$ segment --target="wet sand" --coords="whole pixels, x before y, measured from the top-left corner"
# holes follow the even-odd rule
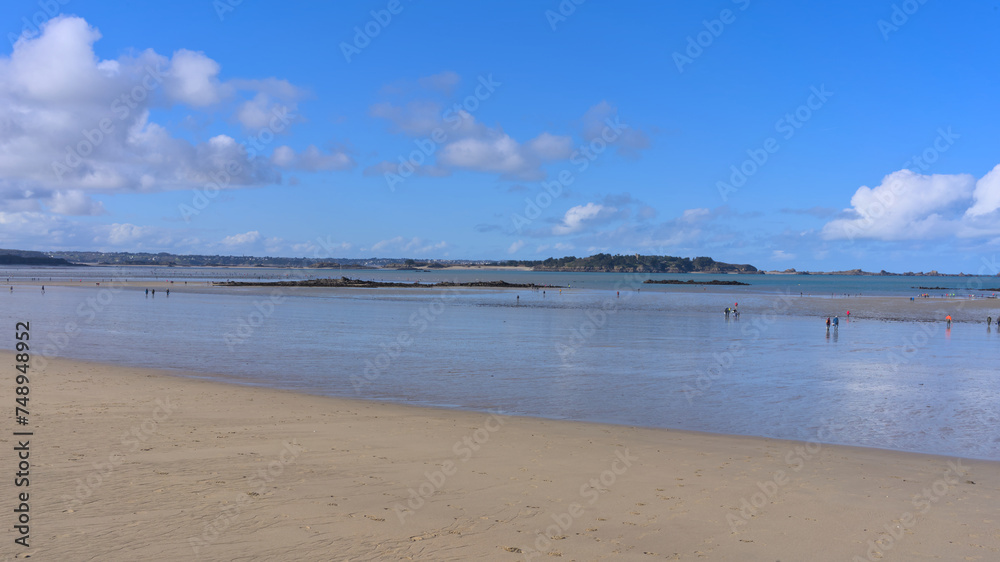
[[[900,559],[994,560],[1000,558],[1000,463],[809,443],[527,418],[319,397],[184,378],[163,372],[51,358],[31,379],[30,549],[13,544],[18,533],[9,526],[1,554],[43,560],[476,560],[851,560]],[[1,508],[15,509],[14,478],[4,478]],[[13,421],[8,418],[2,447],[15,447]],[[9,366],[14,354],[1,352]]]

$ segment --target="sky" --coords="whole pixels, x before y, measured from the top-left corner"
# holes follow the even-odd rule
[[[7,0],[0,13],[0,247],[39,250],[85,250],[305,257],[397,257],[459,259],[537,259],[604,252],[706,257],[768,269],[995,272],[1000,241],[1000,45],[998,0],[849,0],[833,3],[745,0],[610,3],[595,0],[454,2],[391,0],[328,3],[219,0],[129,3],[70,0]]]

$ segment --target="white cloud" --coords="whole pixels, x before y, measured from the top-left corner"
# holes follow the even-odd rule
[[[998,165],[977,182],[973,193],[974,203],[964,214],[968,217],[979,217],[991,213],[1000,207],[1000,165]]]
[[[401,166],[398,162],[383,161],[364,169],[363,175],[368,176],[381,176],[387,174],[400,174]],[[413,169],[412,173],[418,176],[437,177],[451,176],[451,170],[434,165],[411,165]]]
[[[431,252],[438,252],[447,248],[448,244],[443,241],[435,243],[429,242],[417,237],[408,239],[401,236],[398,236],[393,238],[380,241],[372,245],[370,250],[374,252],[400,252],[407,253],[408,257]],[[429,256],[420,256],[423,257],[431,257]]]
[[[616,208],[590,202],[585,205],[581,205],[575,206],[567,210],[560,224],[553,227],[552,233],[556,235],[563,235],[576,233],[584,229],[587,225],[603,219],[607,218],[617,212]]]
[[[524,247],[526,243],[522,240],[519,240],[512,243],[507,250],[507,254],[513,254],[517,252]]]
[[[706,208],[697,208],[693,209],[689,209],[685,210],[682,216],[679,220],[686,222],[696,222],[710,215],[710,210]]]
[[[475,171],[499,173],[507,179],[542,180],[546,174],[539,167],[545,162],[569,158],[571,152],[571,138],[544,133],[522,145],[499,129],[483,129],[480,134],[451,142],[442,147],[438,160],[441,164],[455,168],[462,168]]]
[[[116,59],[100,60],[94,52],[94,43],[101,38],[100,32],[80,17],[59,16],[43,24],[37,37],[21,36],[9,55],[0,55],[0,202],[7,210],[32,208],[23,199],[38,199],[53,212],[72,214],[100,213],[100,204],[86,205],[84,196],[96,193],[147,192],[200,187],[232,163],[240,165],[224,187],[231,188],[280,182],[280,175],[266,158],[249,156],[236,140],[224,134],[196,143],[177,137],[150,118],[151,110],[181,104],[200,112],[224,110],[237,92],[248,92],[252,99],[238,108],[233,118],[251,126],[263,123],[263,111],[274,107],[273,99],[295,99],[302,94],[286,81],[275,79],[220,81],[220,65],[203,53],[180,49],[168,57],[149,50],[128,50]],[[303,164],[318,169],[339,169],[344,165],[342,155],[308,154]],[[203,118],[185,120],[186,125],[211,122],[212,113],[199,113]]]
[[[283,240],[279,237],[272,237],[264,239],[264,249],[266,253],[270,255],[279,253],[283,250],[285,245]]]
[[[88,195],[82,191],[78,190],[71,190],[57,192],[47,201],[50,212],[66,215],[97,215],[106,214],[107,212],[102,203],[95,201]]]
[[[453,167],[508,174],[517,173],[525,169],[527,163],[521,153],[518,143],[501,131],[495,131],[486,137],[462,139],[447,145],[442,149],[439,159],[442,163]]]
[[[536,254],[540,254],[550,249],[558,251],[571,251],[576,247],[572,244],[564,243],[557,243],[551,245],[547,244],[543,244],[538,246],[535,251]]]
[[[395,126],[392,132],[401,132],[410,136],[421,136],[428,135],[437,128],[443,128],[443,110],[439,104],[431,101],[413,101],[401,107],[388,103],[377,103],[371,106],[370,111],[371,116],[390,121]]]
[[[235,116],[245,129],[258,131],[268,126],[274,116],[274,110],[284,107],[279,104],[271,103],[271,99],[266,93],[260,92],[253,99],[245,101],[237,108]]]
[[[389,121],[393,125],[392,130],[434,145],[437,162],[423,165],[432,170],[452,168],[499,174],[506,179],[539,180],[546,176],[541,167],[544,163],[569,159],[573,152],[572,138],[543,132],[522,144],[498,127],[490,128],[476,121],[472,114],[463,109],[445,108],[433,101],[417,100],[401,106],[386,102],[372,105],[369,112],[372,116]],[[410,156],[408,152],[401,155],[404,159]],[[437,173],[425,175],[448,175]]]
[[[824,239],[842,239],[869,238],[881,240],[898,240],[939,238],[956,234],[960,227],[959,219],[962,211],[970,203],[975,185],[975,178],[967,174],[946,175],[942,174],[922,175],[909,170],[901,170],[885,176],[880,184],[873,189],[862,185],[851,199],[851,208],[846,211],[854,216],[828,222],[821,231]]]
[[[344,152],[335,150],[325,153],[314,145],[310,145],[298,155],[289,146],[280,146],[273,151],[271,160],[276,166],[287,169],[292,169],[310,172],[323,171],[338,171],[349,170],[355,167],[356,163],[349,155]]]
[[[99,65],[91,45],[101,37],[100,32],[79,18],[59,16],[43,25],[42,34],[36,38],[21,37],[15,44],[11,57],[1,62],[4,90],[22,89],[24,98],[50,103],[78,101],[82,98],[93,99],[100,95],[101,85],[107,75],[116,74],[116,64]]]
[[[573,152],[572,139],[568,137],[553,135],[544,131],[537,137],[527,142],[526,147],[529,153],[533,154],[543,160],[557,160],[568,159]]]
[[[259,231],[251,231],[241,234],[237,234],[225,237],[221,242],[221,244],[230,248],[234,247],[251,245],[259,242],[262,238]]]
[[[196,52],[185,49],[180,49],[173,54],[169,70],[166,74],[164,86],[166,93],[173,100],[194,107],[200,107],[218,103],[231,93],[231,88],[222,84],[217,77],[221,69],[219,64],[201,52]]]
[[[126,223],[122,224],[115,223],[109,226],[106,238],[107,242],[116,245],[125,245],[132,244],[151,234],[152,230],[148,227],[144,227]]]
[[[456,73],[452,71],[445,71],[429,76],[419,78],[418,82],[421,87],[428,89],[439,91],[446,95],[450,95],[454,88],[460,81],[460,76]]]
[[[772,260],[781,261],[785,261],[795,259],[796,255],[788,253],[782,250],[773,250],[771,257]]]

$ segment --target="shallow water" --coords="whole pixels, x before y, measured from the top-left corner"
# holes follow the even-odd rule
[[[747,286],[710,286],[702,288],[708,293],[743,294],[773,294],[785,292],[817,296],[839,297],[845,294],[873,296],[914,296],[925,292],[937,296],[948,294],[990,296],[993,292],[979,290],[1000,288],[1000,276],[937,276],[933,277],[901,276],[790,275],[741,274],[737,275],[675,274],[574,273],[468,269],[427,271],[244,268],[100,266],[96,267],[9,267],[0,269],[0,282],[8,278],[15,281],[34,279],[95,281],[117,279],[171,280],[197,282],[228,280],[286,280],[347,277],[368,280],[399,282],[433,283],[442,281],[467,282],[486,280],[504,280],[511,283],[528,283],[597,290],[613,290],[639,283],[644,291],[677,292],[677,285],[641,285],[643,279],[706,280],[739,281]],[[944,288],[929,290],[919,287]]]
[[[1000,345],[1000,334],[975,324],[957,324],[948,330],[941,324],[854,319],[829,332],[816,317],[789,312],[787,301],[770,295],[711,292],[630,291],[564,290],[405,290],[285,289],[272,301],[268,289],[202,289],[147,297],[140,289],[48,287],[46,293],[18,286],[13,294],[0,294],[7,323],[31,321],[34,352],[98,361],[220,374],[247,383],[323,394],[581,420],[799,439],[815,438],[822,426],[828,442],[1000,460],[1000,370],[993,360]],[[719,310],[732,299],[740,301],[741,318],[726,320]],[[0,346],[12,349],[14,340],[5,337]]]

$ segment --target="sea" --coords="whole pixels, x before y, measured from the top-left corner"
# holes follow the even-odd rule
[[[14,322],[31,322],[33,362],[57,356],[132,366],[170,369],[181,375],[323,395],[561,419],[803,440],[1000,461],[1000,331],[985,326],[985,313],[1000,287],[998,277],[926,277],[809,275],[656,275],[479,270],[401,271],[106,266],[102,267],[7,267],[0,270],[0,300],[10,336],[0,339],[0,348],[14,349]],[[340,276],[420,284],[498,280],[536,284],[538,288],[366,288],[216,287],[218,281],[276,281]],[[647,279],[739,281],[748,285],[701,286],[644,284]],[[141,282],[168,283],[171,293],[157,283],[155,295],[147,294]],[[962,309],[964,299],[982,301],[987,308]],[[838,325],[827,329],[825,319],[837,315]],[[739,309],[740,316],[724,314],[726,307]]]

